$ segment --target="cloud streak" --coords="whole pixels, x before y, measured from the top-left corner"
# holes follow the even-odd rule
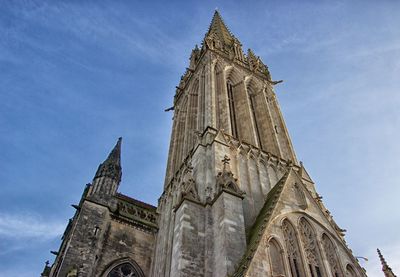
[[[52,239],[61,235],[65,228],[65,222],[57,221],[48,221],[41,216],[36,214],[31,214],[27,213],[21,214],[12,214],[0,213],[0,238],[2,237],[6,239],[34,239],[45,240]]]

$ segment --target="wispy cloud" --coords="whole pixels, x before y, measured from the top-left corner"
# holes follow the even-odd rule
[[[54,238],[61,235],[65,228],[65,222],[53,221],[48,221],[39,215],[26,213],[22,214],[12,214],[0,213],[0,238],[2,237],[8,239],[34,239],[45,240]]]

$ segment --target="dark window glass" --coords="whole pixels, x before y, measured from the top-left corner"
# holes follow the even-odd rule
[[[309,264],[309,266],[310,272],[312,277],[316,277],[314,275],[313,269],[311,264]]]
[[[140,275],[130,263],[124,263],[117,266],[113,269],[111,271],[108,275],[107,277],[139,277]]]
[[[322,275],[320,271],[320,269],[317,265],[315,268],[316,268],[317,275],[318,277],[322,277]]]
[[[231,83],[227,83],[228,101],[229,102],[230,116],[231,121],[232,135],[233,136],[236,138],[238,138],[237,127],[236,118],[234,101],[233,94],[233,87]]]
[[[296,277],[300,277],[299,269],[297,264],[297,260],[295,259],[293,259],[293,263],[295,268],[296,273]]]
[[[251,95],[249,96],[250,100],[251,108],[253,116],[254,122],[254,126],[256,130],[257,140],[261,149],[263,148],[262,145],[260,133],[259,127],[257,122],[256,111],[256,107],[254,101],[254,97],[256,96],[251,96]]]

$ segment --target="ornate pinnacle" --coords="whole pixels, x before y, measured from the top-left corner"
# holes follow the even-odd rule
[[[100,164],[95,176],[94,179],[101,177],[108,177],[118,182],[120,182],[122,173],[121,166],[121,145],[122,139],[120,136],[117,143],[105,161],[101,164]]]
[[[381,253],[379,249],[377,249],[378,254],[382,265],[382,271],[384,272],[385,276],[386,277],[396,277],[392,270],[388,265],[386,261]]]

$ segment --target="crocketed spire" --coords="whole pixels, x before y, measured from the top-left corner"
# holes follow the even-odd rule
[[[225,24],[219,12],[216,10],[214,14],[208,31],[206,35],[206,37],[210,35],[211,34],[216,34],[220,40],[226,44],[231,44],[234,38],[234,37],[229,30]]]
[[[396,277],[392,270],[388,265],[384,258],[379,249],[377,249],[378,254],[382,265],[382,271],[384,272],[385,276],[386,277]]]
[[[112,179],[118,182],[120,182],[122,174],[121,165],[121,146],[122,138],[120,137],[117,142],[117,143],[105,161],[99,165],[99,167],[95,175],[94,179],[102,177],[107,177]]]

